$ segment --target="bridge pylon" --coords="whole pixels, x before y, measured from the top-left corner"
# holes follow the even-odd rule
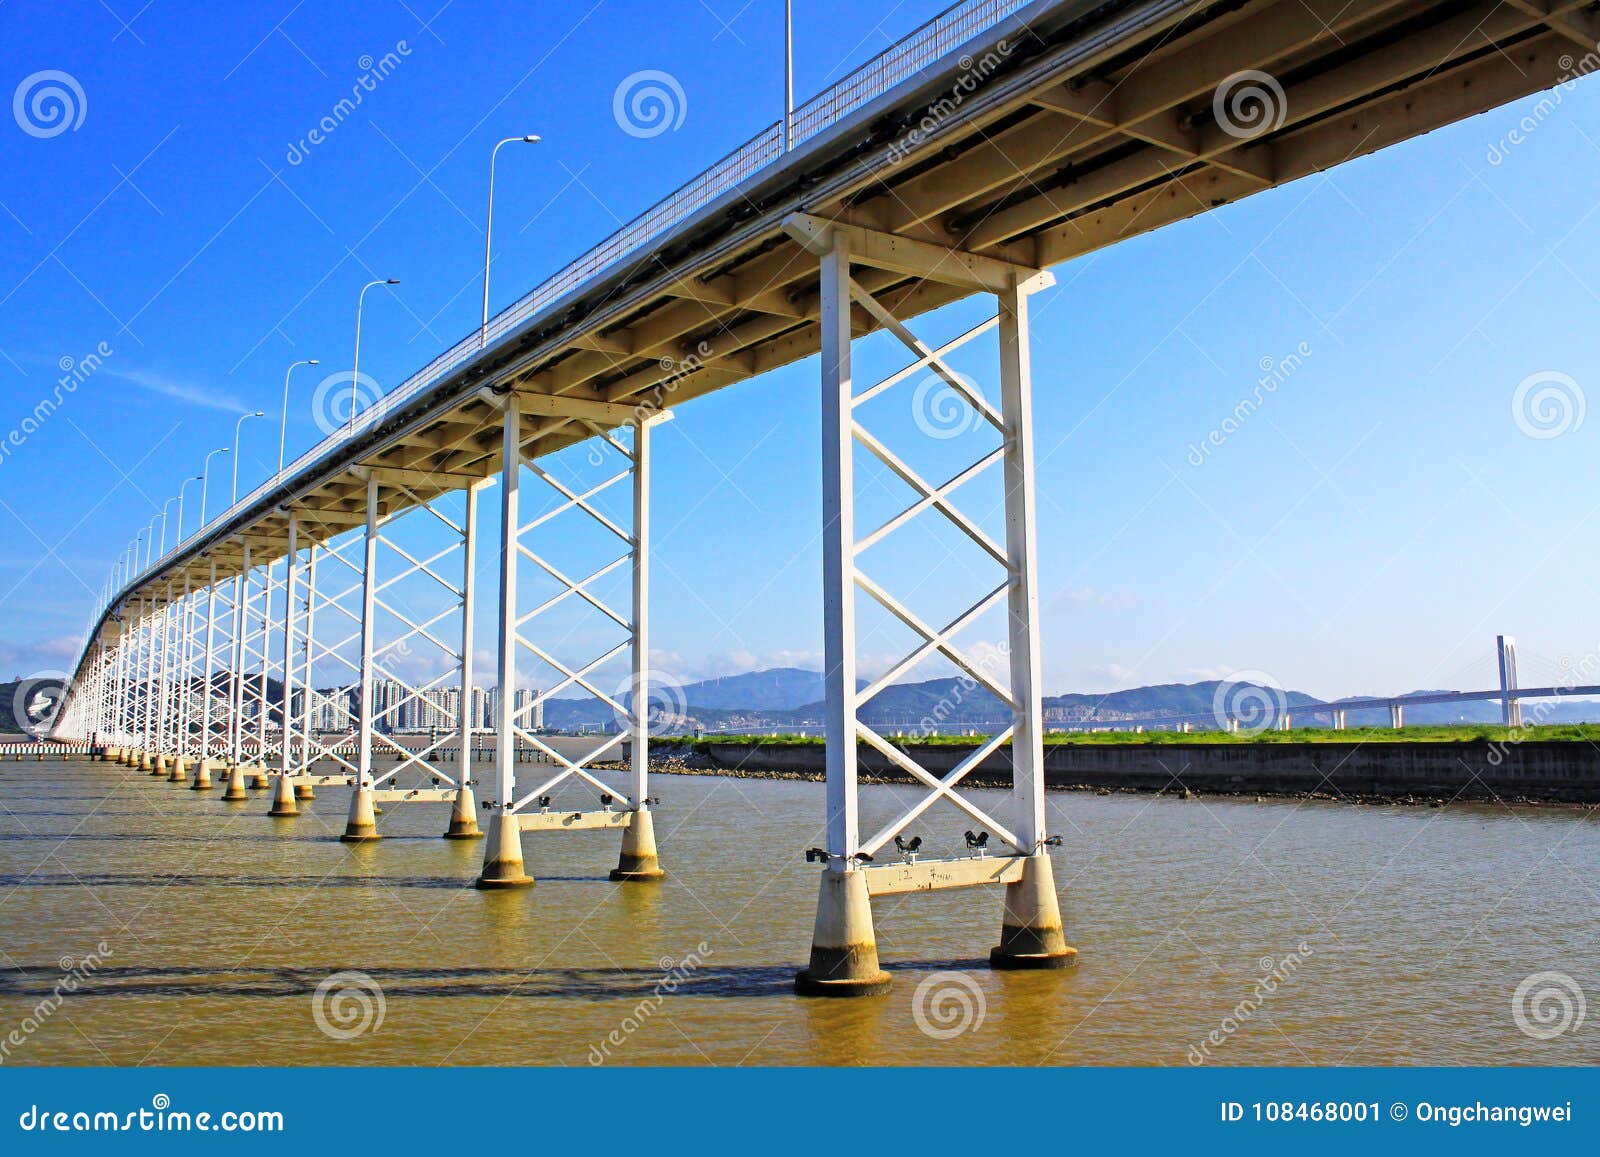
[[[1048,847],[1044,791],[1028,295],[1053,283],[1049,273],[797,213],[785,222],[786,232],[818,257],[820,265],[823,497],[823,580],[826,698],[826,836],[817,912],[809,964],[795,979],[800,995],[857,996],[885,993],[891,981],[879,964],[871,907],[872,896],[992,883],[1006,884],[1000,942],[989,955],[993,968],[1059,968],[1073,964],[1077,953],[1065,943]],[[940,655],[1011,709],[1012,723],[940,779],[860,718],[861,707],[916,665]],[[932,510],[996,568],[999,582],[943,627],[930,625],[861,569],[859,556],[887,536]],[[923,370],[968,406],[999,444],[940,485],[931,483],[867,429],[858,411],[863,404]],[[918,339],[879,297],[909,279],[911,294],[922,281],[952,284],[995,297],[997,315],[936,350]],[[940,801],[951,805],[1010,849],[992,857],[984,850],[963,860],[920,860],[914,855],[899,865],[873,866],[879,851]],[[864,840],[858,822],[858,743],[863,743],[928,790],[922,798]],[[919,638],[914,650],[863,689],[858,689],[856,596],[859,589]],[[854,450],[858,444],[916,493],[917,499],[863,538],[855,533]],[[862,310],[864,323],[890,332],[915,356],[913,363],[858,394],[852,376],[853,305]],[[957,790],[963,778],[1009,740],[1014,775],[1007,825]],[[999,543],[955,503],[955,491],[997,465],[1003,471],[1005,539]],[[1000,406],[948,366],[947,355],[993,329],[998,331]],[[1001,604],[1006,607],[1008,634],[1004,676],[957,644],[956,636]],[[968,835],[968,845],[986,849],[987,837]]]
[[[670,416],[651,408],[512,392],[492,397],[502,411],[500,572],[496,666],[499,689],[492,796],[484,802],[491,820],[478,887],[502,890],[532,885],[522,846],[523,831],[621,830],[622,846],[612,880],[644,883],[662,878],[648,795],[651,677],[648,662],[648,578],[650,443],[652,426]],[[574,688],[611,710],[620,725],[574,759],[540,738],[533,721],[546,701]],[[557,434],[587,433],[591,463],[605,475],[598,483],[569,485],[535,459],[541,440]],[[585,661],[557,655],[552,613],[558,610],[585,616],[616,641]],[[582,529],[605,544],[590,548],[606,561],[574,567],[556,556],[553,548],[580,536],[550,534],[550,523],[564,515],[579,519]],[[599,592],[602,579],[625,566],[631,571],[631,609],[618,611]],[[632,488],[632,525],[625,527],[607,513],[599,497],[626,481]],[[519,748],[554,769],[529,790],[519,789],[516,772]],[[552,793],[566,785],[598,796],[598,809],[550,808]],[[626,786],[604,782],[597,764],[614,758],[624,743],[632,743]],[[553,673],[551,681],[525,700],[517,693],[524,664],[532,662]],[[608,691],[600,672],[626,659],[630,671],[626,693]],[[525,503],[524,483],[531,478],[551,505],[534,515]],[[554,593],[539,600],[531,592],[535,580]]]

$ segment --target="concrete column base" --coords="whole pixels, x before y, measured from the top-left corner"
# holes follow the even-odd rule
[[[627,882],[648,882],[662,879],[665,875],[659,863],[651,813],[642,807],[633,814],[630,825],[623,830],[622,845],[618,867],[610,872],[611,881]]]
[[[187,756],[179,755],[173,758],[168,782],[177,783],[187,783],[190,762]]]
[[[289,818],[299,816],[299,812],[292,783],[287,777],[277,776],[273,799],[268,813],[270,817]]]
[[[536,881],[525,872],[521,843],[519,819],[516,815],[497,812],[492,819],[488,838],[486,842],[484,863],[476,885],[479,889],[488,890],[510,889],[531,886]]]
[[[245,769],[249,788],[258,790],[272,787],[273,781],[262,765],[247,765]]]
[[[890,991],[891,977],[879,967],[866,877],[861,870],[838,871],[831,868],[823,870],[809,966],[795,976],[795,990],[801,996],[851,997],[880,995]]]
[[[1066,944],[1063,934],[1058,900],[1054,886],[1052,864],[1047,854],[1039,852],[1026,859],[1021,880],[1007,885],[1000,945],[990,951],[991,968],[1013,970],[1046,970],[1072,967],[1077,961],[1077,950]]]
[[[313,786],[308,777],[294,777],[294,790],[296,798],[300,800],[315,800],[315,795]]]
[[[212,779],[213,761],[208,758],[202,758],[197,763],[194,781],[191,786],[191,790],[203,791],[212,789],[214,785]]]
[[[249,800],[249,795],[245,788],[245,781],[242,766],[236,764],[229,767],[226,788],[222,799],[227,802],[239,802]]]
[[[358,788],[353,794],[347,820],[346,828],[340,839],[345,842],[370,842],[381,838],[376,829],[373,789],[369,786]]]
[[[158,777],[169,777],[171,770],[171,764],[168,758],[165,754],[158,754],[154,757],[152,775]]]
[[[483,834],[476,819],[476,806],[474,794],[470,786],[465,785],[459,788],[452,809],[450,820],[444,838],[449,839],[475,839],[482,838]]]

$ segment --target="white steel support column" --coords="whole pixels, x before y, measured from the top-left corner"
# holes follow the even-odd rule
[[[1027,290],[1021,284],[998,296],[1002,411],[1004,416],[1004,472],[1011,692],[1014,705],[1012,744],[1014,821],[1018,837],[1028,855],[1021,880],[1008,884],[1000,944],[991,951],[991,965],[1004,968],[1060,968],[1075,963],[1075,954],[1065,943],[1051,864],[1046,848],[1045,779],[1040,676],[1036,504],[1032,440],[1033,431]]]
[[[214,695],[212,683],[215,652],[216,607],[217,589],[216,564],[214,560],[209,565],[209,580],[205,591],[206,606],[201,687],[201,715],[200,738],[193,790],[209,790],[212,786],[212,707]]]
[[[366,485],[365,527],[361,603],[358,740],[357,776],[346,827],[341,839],[347,842],[367,842],[380,838],[376,831],[373,771],[373,701],[375,605],[377,549],[379,538],[379,484],[376,474],[369,474]]]
[[[250,548],[247,542],[243,547],[241,573],[233,579],[231,589],[227,699],[228,707],[225,732],[222,737],[227,773],[227,784],[222,798],[228,802],[245,802],[248,797],[242,751],[243,688],[242,683],[245,630],[245,596],[251,559]]]
[[[298,774],[309,774],[315,760],[312,736],[313,732],[315,699],[313,679],[313,667],[316,609],[318,546],[314,541],[309,548],[306,569],[306,615],[303,633],[302,699],[303,707],[300,726],[301,750],[299,758],[290,768]]]
[[[631,824],[624,830],[618,867],[610,873],[611,880],[623,882],[645,882],[663,879],[649,805],[650,675],[649,662],[649,589],[651,429],[657,418],[643,417],[633,423],[633,485],[631,651],[632,676],[630,680],[631,786],[634,808]]]
[[[872,995],[888,991],[890,980],[879,964],[866,877],[855,857],[860,848],[857,802],[857,679],[854,588],[854,450],[850,249],[845,235],[835,232],[830,249],[821,255],[822,477],[826,804],[826,866],[821,875],[819,899],[808,968],[796,976],[796,990],[805,995]]]
[[[243,548],[242,573],[234,579],[233,594],[233,624],[230,643],[230,699],[231,705],[228,740],[230,768],[242,768],[244,760],[242,747],[243,733],[243,685],[246,620],[245,613],[247,578],[251,563],[251,547],[246,543]]]
[[[446,839],[475,839],[483,836],[477,820],[475,794],[472,787],[473,702],[474,679],[474,622],[476,614],[476,568],[478,529],[478,496],[485,483],[476,483],[468,488],[465,498],[463,543],[464,549],[462,603],[461,657],[457,727],[457,763],[458,781],[456,795],[445,835]]]
[[[294,708],[293,696],[295,659],[296,609],[298,573],[298,518],[290,512],[286,530],[287,544],[285,583],[285,610],[282,639],[281,694],[282,742],[279,762],[278,775],[289,778],[295,768],[294,749]]]
[[[481,889],[505,889],[529,886],[534,882],[524,869],[519,820],[514,810],[517,731],[515,720],[515,693],[517,685],[517,591],[519,511],[519,488],[522,462],[521,413],[514,397],[508,399],[504,410],[500,483],[501,499],[501,526],[497,647],[498,709],[496,713],[496,792],[483,865],[476,885]]]

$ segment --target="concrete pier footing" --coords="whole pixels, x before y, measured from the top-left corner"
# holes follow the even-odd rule
[[[141,757],[139,765],[140,770],[152,774],[165,774],[165,770],[157,770],[156,765],[156,757],[148,750],[141,751]]]
[[[179,754],[171,760],[169,782],[176,783],[184,783],[188,781],[189,761],[187,756]]]
[[[795,976],[795,991],[802,996],[850,997],[879,995],[890,991],[891,977],[879,967],[866,875],[861,870],[829,868],[822,873],[809,967]]]
[[[489,834],[486,842],[484,863],[476,885],[480,890],[499,890],[531,886],[535,880],[525,872],[520,835],[520,821],[515,814],[496,812],[491,821]]]
[[[287,776],[276,776],[274,794],[268,816],[282,818],[290,818],[300,815],[292,782]]]
[[[294,781],[294,790],[296,798],[303,801],[316,799],[313,786],[309,778],[301,778],[297,777]]]
[[[214,787],[212,776],[214,764],[210,758],[202,758],[197,762],[194,780],[191,786],[191,790],[201,791],[210,790]]]
[[[444,838],[449,839],[475,839],[482,838],[483,834],[477,822],[475,796],[470,786],[464,785],[458,789],[452,808],[450,820]]]
[[[266,789],[272,786],[272,779],[261,765],[246,765],[245,772],[249,788],[257,790]]]
[[[375,828],[374,790],[369,786],[358,788],[352,797],[345,830],[340,838],[345,842],[370,842],[381,838]]]
[[[652,814],[642,806],[633,815],[629,826],[623,829],[622,844],[618,867],[610,872],[611,881],[627,882],[646,882],[661,880],[666,875],[660,866],[654,832]]]
[[[1064,938],[1051,861],[1045,852],[1037,852],[1024,861],[1022,877],[1016,882],[1007,885],[1000,944],[991,950],[990,963],[992,968],[1010,970],[1042,970],[1067,968],[1076,964],[1077,950],[1067,945]]]
[[[169,776],[171,771],[171,764],[168,758],[165,754],[157,754],[154,759],[152,772],[152,776],[165,778]]]
[[[248,800],[249,796],[246,790],[243,766],[238,764],[231,764],[228,769],[227,785],[222,799],[227,802],[239,802]]]

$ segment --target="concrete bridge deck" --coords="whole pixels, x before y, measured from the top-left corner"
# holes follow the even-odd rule
[[[240,573],[244,543],[253,544],[255,565],[284,554],[289,508],[301,519],[301,538],[330,539],[364,522],[365,471],[404,487],[385,494],[385,512],[465,486],[500,469],[500,412],[489,395],[511,396],[530,418],[526,455],[550,453],[646,411],[670,407],[816,353],[821,339],[818,267],[791,226],[795,213],[856,227],[860,282],[900,318],[913,317],[1023,272],[1043,268],[1347,161],[1585,74],[1600,32],[1588,4],[1531,0],[1504,3],[1314,0],[1086,2],[960,4],[946,26],[870,65],[798,111],[794,150],[775,154],[776,125],[495,319],[482,349],[476,331],[307,455],[128,582],[110,604],[138,595],[160,606],[169,579],[206,582]],[[851,325],[857,335],[879,329],[884,318],[857,307]],[[92,633],[115,638],[117,625],[102,618]],[[919,71],[866,99],[915,65]]]

